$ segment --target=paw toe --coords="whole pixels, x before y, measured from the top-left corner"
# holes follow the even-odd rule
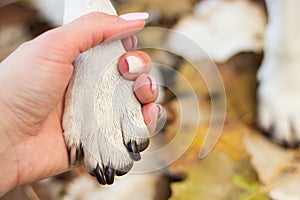
[[[284,140],[280,140],[282,141],[276,142],[278,143],[285,148],[295,149],[299,147],[299,141],[295,139],[295,140],[290,141]]]
[[[113,184],[114,180],[115,173],[115,169],[111,168],[113,167],[107,166],[106,165],[105,171],[105,175],[106,183],[109,185]]]
[[[138,146],[136,141],[132,141],[130,140],[127,144],[127,148],[130,155],[133,160],[138,161],[141,159],[140,152],[139,154]]]
[[[144,151],[149,145],[150,141],[148,138],[143,141],[139,143],[141,144],[138,145],[138,149],[140,152]]]
[[[118,176],[122,176],[126,174],[130,171],[133,166],[133,163],[131,163],[131,164],[126,166],[121,169],[116,170],[116,175]]]
[[[89,153],[89,151],[84,147],[84,156],[83,158],[84,164],[88,172],[93,176],[95,176],[99,184],[105,185],[109,185],[113,184],[115,179],[115,175],[120,176],[124,175],[129,172],[133,165],[133,159],[130,157],[128,152],[121,141],[120,141],[122,151],[118,148],[113,145],[107,146],[106,150],[110,151],[105,154],[101,154],[100,159],[94,154]],[[132,148],[136,151],[137,147],[136,142],[133,142]],[[102,153],[104,152],[99,152]]]
[[[99,165],[98,163],[95,169],[94,168],[94,173],[96,177],[98,182],[103,185],[104,185],[106,184],[105,177],[103,170],[103,168],[99,166]]]
[[[277,132],[276,134],[275,132],[275,128],[274,130],[273,126],[268,130],[261,128],[261,133],[267,137],[268,138],[269,138],[276,143],[285,148],[288,148],[295,149],[299,147],[300,143],[299,139],[297,138],[295,133],[293,132],[287,135],[291,135],[288,137],[284,136],[287,134],[282,134]]]
[[[123,176],[127,174],[128,172],[129,171],[116,170],[116,175],[119,176]]]
[[[144,151],[149,145],[150,141],[149,139],[146,139],[142,141],[138,144],[135,140],[130,140],[127,144],[126,146],[129,153],[131,157],[134,161],[139,161],[141,159],[140,152]]]

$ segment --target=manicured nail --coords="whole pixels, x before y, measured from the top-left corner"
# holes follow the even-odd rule
[[[134,56],[128,56],[127,58],[126,56],[126,61],[128,65],[129,71],[128,69],[129,74],[130,72],[131,74],[140,72],[142,69],[144,64],[143,63],[138,57]]]
[[[126,51],[129,51],[137,48],[138,42],[137,36],[135,35],[133,35],[130,37],[122,39],[122,43],[124,48],[125,48]]]
[[[134,13],[129,13],[121,15],[119,17],[125,20],[145,20],[149,18],[149,13],[145,12],[136,12]]]
[[[159,104],[157,104],[158,110],[158,119],[162,114],[162,106]]]
[[[136,35],[135,35],[131,36],[131,37],[133,49],[136,49],[138,44],[138,39]]]
[[[155,93],[157,89],[157,85],[156,81],[154,77],[150,75],[148,75],[149,80],[150,78],[151,85],[151,89],[152,93]]]

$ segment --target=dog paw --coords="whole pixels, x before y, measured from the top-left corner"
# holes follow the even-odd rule
[[[117,65],[120,56],[125,52],[120,41],[100,45],[80,55],[74,64],[74,72],[67,91],[65,102],[65,107],[63,119],[64,136],[69,152],[71,164],[76,164],[81,157],[87,170],[91,175],[95,176],[100,184],[113,184],[115,175],[121,176],[125,174],[133,167],[133,161],[137,161],[141,158],[140,153],[149,145],[149,133],[142,114],[141,107],[133,92],[133,82],[123,79],[118,70]]]
[[[290,78],[283,79],[278,77],[270,77],[275,74],[268,74],[268,79],[266,76],[260,83],[258,90],[258,122],[260,127],[264,133],[272,138],[276,142],[286,147],[295,148],[299,146],[300,136],[300,89],[299,87],[300,83],[298,78],[296,81],[292,75]],[[283,70],[281,74],[285,73]]]

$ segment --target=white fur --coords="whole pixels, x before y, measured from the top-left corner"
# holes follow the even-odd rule
[[[104,186],[106,187],[99,186],[93,178],[84,174],[77,178],[66,186],[66,196],[62,199],[69,200],[100,200],[104,199],[115,200],[154,200],[162,189],[168,187],[170,183],[166,182],[168,170],[169,169],[165,168],[160,170],[156,170],[152,172],[148,172],[149,166],[153,165],[157,166],[166,164],[163,160],[162,156],[155,156],[150,159],[142,159],[138,164],[140,169],[146,172],[138,171],[140,173],[130,173],[124,177],[119,177],[115,183],[111,186]],[[161,147],[161,143],[165,140],[165,135],[161,133],[153,138],[150,144],[145,153],[150,153],[155,151]],[[159,188],[158,186],[163,187]]]
[[[195,14],[181,19],[174,29],[175,33],[170,35],[168,42],[168,47],[186,58],[190,59],[193,61],[198,61],[209,56],[214,60],[218,62],[225,62],[234,55],[242,51],[261,52],[263,47],[264,28],[266,22],[266,18],[262,9],[258,6],[250,1],[240,0],[231,1],[225,0],[203,0],[195,7]],[[202,47],[206,52],[201,53],[194,47]],[[190,39],[185,39],[180,34],[186,37]]]
[[[113,200],[129,199],[134,200],[151,200],[155,199],[156,189],[156,185],[160,178],[162,178],[160,173],[146,173],[144,174],[131,174],[124,178],[119,179],[113,186],[107,187],[101,187],[97,184],[91,178],[86,176],[82,176],[77,179],[68,186],[67,190],[67,194],[64,200],[75,200],[73,199],[82,200],[104,200],[108,199]]]
[[[285,141],[291,144],[295,141],[300,139],[300,80],[299,76],[300,72],[300,61],[299,57],[300,51],[300,38],[298,34],[300,33],[300,25],[298,21],[300,17],[299,8],[300,10],[300,2],[297,0],[266,0],[269,16],[269,21],[266,32],[265,49],[265,54],[263,62],[259,72],[258,77],[260,82],[258,94],[259,105],[258,109],[259,119],[259,123],[262,128],[267,131],[273,131],[273,137],[279,141]]]
[[[148,136],[148,131],[143,119],[141,111],[141,106],[134,95],[132,87],[133,83],[122,78],[117,68],[118,59],[125,51],[120,41],[116,41],[100,45],[87,51],[79,56],[75,63],[74,73],[69,86],[66,96],[65,108],[63,120],[64,134],[68,147],[74,146],[78,147],[82,143],[84,154],[84,161],[85,165],[90,172],[96,167],[97,163],[111,166],[116,169],[122,169],[133,162],[127,151],[125,144],[131,140],[136,140],[138,144],[145,141]],[[114,9],[109,0],[66,0],[65,8],[65,23],[75,19],[89,12],[96,11],[100,11],[112,14],[116,14]]]
[[[62,0],[33,0],[33,5],[39,10],[41,14],[45,19],[50,21],[52,25],[58,26],[62,25],[63,21],[63,15],[64,5],[64,1]]]

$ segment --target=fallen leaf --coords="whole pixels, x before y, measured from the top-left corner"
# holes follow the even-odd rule
[[[253,134],[245,136],[244,141],[247,152],[251,155],[251,162],[256,170],[261,181],[265,186],[262,190],[267,193],[268,193],[271,198],[275,200],[296,200],[300,199],[300,192],[299,188],[300,182],[300,165],[299,161],[296,156],[296,151],[290,150],[285,149],[275,144],[268,140],[264,137],[253,133]]]

